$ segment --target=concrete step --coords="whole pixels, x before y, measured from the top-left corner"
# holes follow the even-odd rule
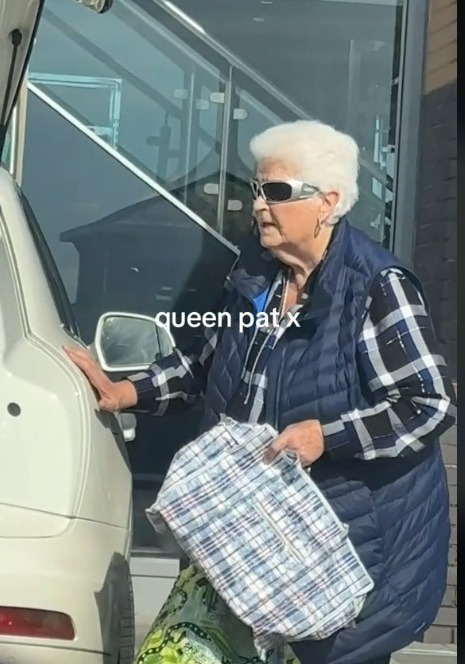
[[[392,664],[455,664],[457,661],[457,645],[452,645],[416,644],[394,655]]]

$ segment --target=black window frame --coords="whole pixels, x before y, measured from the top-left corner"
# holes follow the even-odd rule
[[[32,208],[27,198],[21,189],[17,186],[17,192],[22,205],[26,220],[38,254],[58,314],[64,330],[73,337],[80,339],[80,335],[78,325],[62,279],[50,249]]]

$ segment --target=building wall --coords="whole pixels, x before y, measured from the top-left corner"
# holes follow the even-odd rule
[[[457,166],[457,0],[430,0],[430,7],[425,68],[425,84],[422,108],[419,185],[417,215],[415,267],[427,290],[442,351],[449,363],[452,374],[456,378],[457,356]],[[443,438],[443,453],[449,478],[453,532],[451,543],[448,588],[435,624],[425,638],[429,643],[457,643],[457,429],[454,428]]]
[[[425,81],[425,90],[422,109],[419,186],[418,197],[415,264],[417,271],[427,290],[442,350],[450,365],[452,373],[456,376],[457,354],[457,278],[456,274],[457,260],[457,14],[457,0],[430,0],[430,16],[428,30]]]

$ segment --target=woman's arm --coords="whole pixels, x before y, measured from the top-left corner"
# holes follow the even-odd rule
[[[209,371],[215,350],[219,342],[220,332],[218,328],[203,327],[201,339],[189,353],[183,353],[177,348],[168,356],[158,361],[145,371],[128,377],[123,383],[130,386],[129,390],[133,396],[131,408],[159,416],[178,413],[196,402],[205,390]],[[223,290],[214,309],[217,313],[227,311],[230,291],[227,276]],[[230,270],[229,274],[236,268],[237,258]]]
[[[64,347],[65,351],[72,361],[82,370],[96,392],[100,409],[104,411],[114,412],[131,409],[161,415],[178,413],[193,404],[204,391],[211,363],[219,338],[219,330],[205,327],[201,338],[194,349],[188,353],[183,353],[177,348],[169,355],[153,364],[145,371],[114,382],[105,374],[98,363],[89,351],[80,347]],[[226,311],[229,294],[226,286],[218,303],[218,311]]]
[[[115,382],[108,377],[89,350],[74,346],[64,347],[65,351],[74,364],[79,367],[97,393],[99,408],[103,411],[114,412],[131,409],[150,412],[159,415],[178,412],[195,401],[205,386],[210,363],[218,340],[218,332],[205,329],[202,348],[199,353],[184,354],[176,348],[172,353],[143,372]]]
[[[135,391],[136,401],[133,405],[134,409],[152,413],[158,416],[177,413],[184,408],[194,403],[204,390],[212,358],[218,342],[218,330],[205,328],[199,351],[187,354],[183,354],[179,349],[175,349],[170,355],[158,361],[145,371],[128,377],[126,382],[129,382]]]
[[[443,357],[438,353],[437,342],[432,323],[418,289],[402,271],[392,269],[383,273],[372,289],[366,316],[358,344],[358,365],[361,381],[367,390],[366,394],[372,405],[365,409],[346,412],[337,421],[322,423],[325,450],[336,459],[353,458],[372,460],[377,458],[405,456],[423,449],[429,442],[442,434],[455,422],[456,414],[455,395]]]

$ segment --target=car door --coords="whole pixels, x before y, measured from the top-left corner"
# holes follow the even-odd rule
[[[31,402],[31,417],[27,418],[32,432],[21,441],[23,447],[9,450],[8,461],[16,471],[7,473],[0,497],[27,508],[42,508],[53,513],[79,517],[128,529],[131,521],[131,477],[126,447],[118,417],[98,412],[95,394],[65,357],[61,347],[67,343],[81,343],[71,307],[54,261],[29,205],[6,172],[0,172],[0,239],[3,256],[0,283],[0,319],[5,324],[0,344],[3,351],[4,390],[9,379],[10,387],[23,378],[22,404]],[[0,0],[0,153],[2,152],[9,125],[31,54],[45,0]],[[105,0],[80,0],[81,4],[100,12],[106,11],[112,4]],[[11,421],[7,418],[2,424],[2,434],[6,439]],[[42,445],[33,445],[35,427],[37,439],[43,439]],[[20,346],[23,356],[19,359],[14,351]],[[44,375],[38,377],[39,367]]]
[[[15,435],[15,445],[2,446],[0,501],[25,508],[112,525],[126,530],[128,548],[132,514],[132,480],[127,451],[119,420],[116,416],[99,411],[96,396],[81,373],[70,362],[62,349],[63,345],[77,344],[82,345],[72,311],[58,271],[29,204],[4,170],[0,175],[0,247],[2,251],[0,285],[0,345],[2,378],[0,390],[23,414],[20,440],[17,434],[17,423],[10,418],[1,419],[3,441]]]

